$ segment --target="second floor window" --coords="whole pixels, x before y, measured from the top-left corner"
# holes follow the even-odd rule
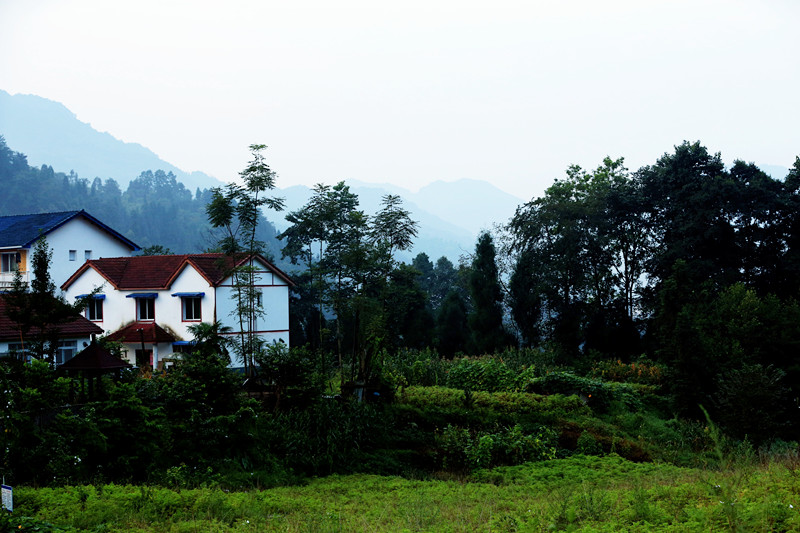
[[[202,319],[201,306],[201,297],[181,297],[182,305],[182,317],[184,321],[199,321]]]
[[[86,311],[86,318],[92,321],[103,321],[103,300],[94,298],[89,301]]]
[[[136,298],[137,312],[137,320],[154,320],[155,316],[155,298]]]
[[[19,261],[19,257],[17,253],[3,253],[1,262],[2,262],[0,270],[7,273],[15,271],[18,267]]]

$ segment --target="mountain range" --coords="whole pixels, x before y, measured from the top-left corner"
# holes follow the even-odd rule
[[[171,172],[191,191],[224,185],[221,181],[202,172],[186,172],[163,160],[143,145],[121,141],[109,133],[97,131],[89,124],[80,121],[77,116],[62,104],[39,96],[11,94],[0,89],[0,132],[11,149],[26,155],[31,166],[48,165],[61,172],[74,171],[80,177],[91,180],[97,177],[116,180],[123,189],[144,170]],[[494,224],[506,222],[523,200],[500,190],[487,181],[462,179],[454,182],[436,181],[415,192],[394,185],[348,181],[351,191],[359,196],[361,207],[367,214],[375,213],[380,207],[381,198],[388,193],[401,196],[413,219],[419,222],[419,234],[411,251],[399,256],[407,261],[419,252],[426,252],[433,261],[444,255],[455,262],[461,256],[472,252],[479,231],[491,229]],[[311,195],[310,187],[292,186],[275,191],[276,196],[285,197],[288,211],[299,209]],[[288,226],[282,216],[267,212],[268,219],[280,230]]]

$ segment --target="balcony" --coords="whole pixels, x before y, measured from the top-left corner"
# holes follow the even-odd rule
[[[0,290],[8,289],[8,288],[12,287],[14,279],[15,272],[10,272],[4,271],[0,273]],[[27,284],[30,282],[30,271],[21,271],[22,281]]]

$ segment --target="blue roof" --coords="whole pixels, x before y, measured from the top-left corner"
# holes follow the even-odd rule
[[[83,210],[78,211],[72,211],[23,215],[0,216],[0,248],[29,247],[42,235],[46,235],[74,218],[81,216],[124,243],[135,251],[140,249],[140,247],[119,233],[104,224]]]

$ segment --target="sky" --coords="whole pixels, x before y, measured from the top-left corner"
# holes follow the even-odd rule
[[[223,181],[233,181],[249,159],[249,144],[268,144],[267,157],[282,187],[349,180],[393,184],[414,190],[437,180],[480,179],[526,200],[538,196],[573,163],[592,169],[606,156],[623,157],[631,170],[650,164],[685,140],[699,141],[729,164],[736,158],[762,165],[791,166],[800,151],[800,3],[795,0],[723,0],[459,1],[347,2],[247,0],[216,1],[0,0],[0,88],[10,93],[33,94],[63,103],[81,120],[126,142],[140,143],[183,170],[205,172]]]

